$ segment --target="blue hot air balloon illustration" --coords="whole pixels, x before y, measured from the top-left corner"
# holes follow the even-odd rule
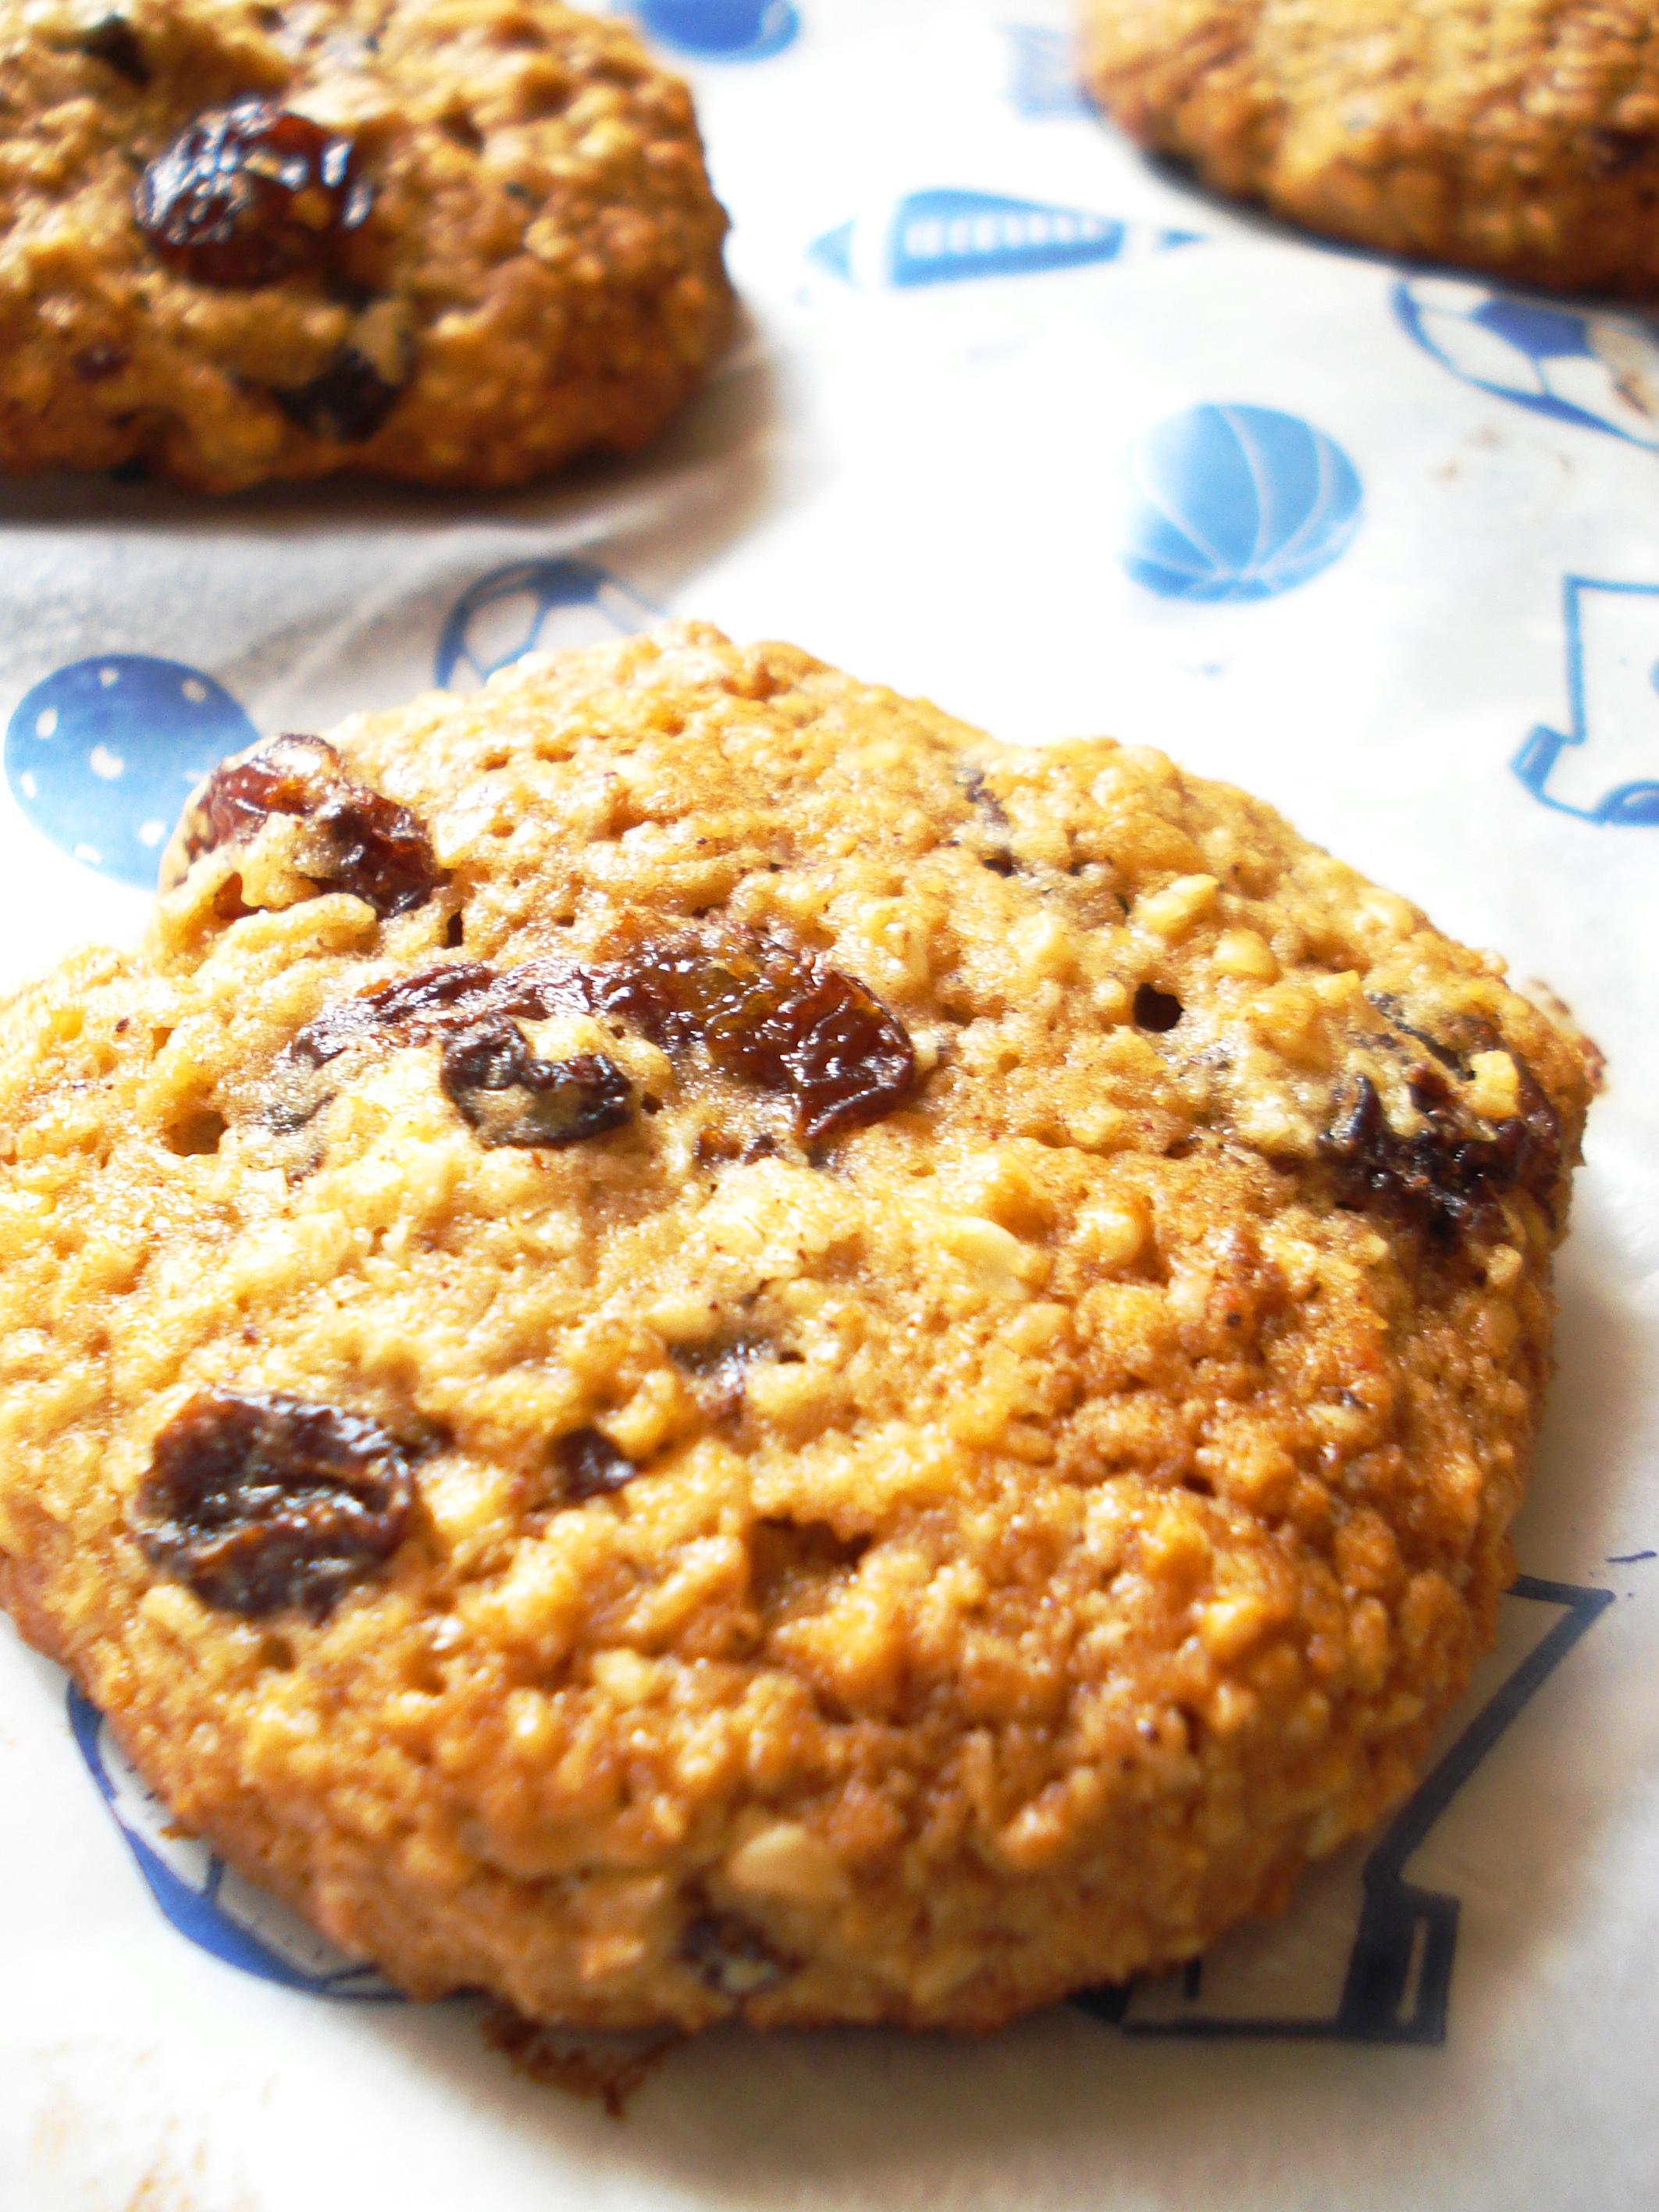
[[[201,1843],[176,1835],[167,1808],[146,1786],[121,1753],[100,1714],[76,1687],[68,1692],[70,1729],[94,1782],[158,1908],[180,1934],[222,1963],[290,1990],[338,1999],[395,2001],[398,1994],[372,1969],[350,1961],[272,1898],[237,1875]]]
[[[1547,417],[1659,450],[1659,328],[1638,317],[1578,311],[1514,299],[1460,278],[1425,277],[1401,281],[1392,295],[1395,318],[1416,343],[1462,382]]]
[[[1256,601],[1279,595],[1308,581],[1338,559],[1358,529],[1362,507],[1361,481],[1346,452],[1325,434],[1295,416],[1251,405],[1203,404],[1164,419],[1138,437],[1128,454],[1123,562],[1133,580],[1164,598],[1211,603]]]
[[[1115,262],[1198,241],[1194,233],[1125,222],[1090,210],[952,187],[918,191],[871,214],[851,218],[812,242],[808,257],[820,267],[856,287],[906,289],[990,277],[1018,276]]]
[[[486,573],[462,593],[443,625],[434,656],[436,683],[453,689],[471,689],[532,651],[594,643],[645,629],[661,619],[662,611],[605,569],[579,558],[555,557],[520,561]]]
[[[790,0],[637,0],[633,9],[648,32],[661,43],[690,58],[726,61],[750,61],[768,58],[790,45],[800,29],[799,14]]]
[[[29,690],[11,717],[5,740],[5,769],[10,789],[26,816],[51,840],[88,866],[124,883],[149,889],[155,880],[159,853],[191,789],[222,757],[255,742],[258,733],[239,702],[216,679],[185,664],[141,654],[113,653],[70,664],[42,679]]]

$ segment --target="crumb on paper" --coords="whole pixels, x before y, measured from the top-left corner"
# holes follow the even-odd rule
[[[611,2119],[623,2120],[632,2100],[674,2048],[687,2039],[677,2032],[638,2037],[578,2033],[530,2021],[504,2006],[493,2007],[482,2024],[485,2041],[508,2058],[514,2069],[533,2081],[583,2100],[601,2102]]]

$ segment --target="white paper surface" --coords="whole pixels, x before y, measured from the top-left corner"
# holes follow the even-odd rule
[[[862,2034],[708,2039],[668,2060],[622,2124],[519,2076],[481,2041],[476,2008],[392,2003],[176,1839],[48,1668],[0,1630],[0,2212],[565,2212],[1264,2207],[1620,2212],[1659,2201],[1653,2077],[1659,2017],[1659,332],[1634,319],[1529,301],[1293,240],[1163,179],[1079,108],[1053,0],[656,0],[656,29],[687,45],[749,321],[715,386],[653,455],[507,500],[319,489],[200,504],[153,487],[48,482],[0,488],[0,987],[88,936],[133,935],[159,829],[197,769],[254,730],[313,726],[511,654],[684,613],[798,642],[1012,737],[1107,730],[1261,791],[1316,837],[1562,994],[1609,1056],[1561,1273],[1560,1370],[1499,1648],[1444,1738],[1445,1759],[1392,1831],[1312,1879],[1287,1918],[1224,1943],[1200,1975],[968,2044]]]

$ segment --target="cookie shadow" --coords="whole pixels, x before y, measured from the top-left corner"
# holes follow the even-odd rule
[[[660,436],[638,455],[580,459],[544,482],[509,491],[440,490],[344,475],[309,483],[270,484],[219,496],[189,494],[155,480],[63,474],[0,480],[0,527],[145,535],[173,539],[298,540],[392,533],[404,538],[489,528],[568,539],[581,533],[584,518],[600,517],[608,535],[671,516],[678,569],[688,574],[746,528],[769,502],[781,407],[779,366],[765,331],[741,306],[732,340],[699,391]]]

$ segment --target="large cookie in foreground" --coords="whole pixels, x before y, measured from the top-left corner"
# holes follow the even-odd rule
[[[1522,283],[1652,298],[1659,289],[1659,20],[1648,0],[1441,0],[1407,6],[1395,0],[1081,0],[1084,74],[1095,97],[1140,143],[1192,163],[1204,183],[1316,229],[1385,252],[1467,265]]]
[[[633,451],[659,430],[696,384],[730,321],[721,210],[711,193],[687,89],[652,64],[628,27],[543,0],[0,0],[0,470],[147,468],[188,488],[222,493],[261,481],[354,471],[437,485],[514,485],[589,451]]]
[[[1101,740],[1021,751],[781,647],[691,629],[516,665],[485,687],[268,745],[215,776],[190,812],[143,950],[82,954],[0,1017],[0,1588],[27,1636],[71,1668],[180,1820],[414,1992],[485,1985],[530,2014],[592,2024],[875,2021],[983,2027],[1070,1990],[1182,1959],[1397,1801],[1492,1629],[1548,1365],[1549,1274],[1589,1089],[1581,1048],[1410,908],[1301,841],[1265,805]]]

